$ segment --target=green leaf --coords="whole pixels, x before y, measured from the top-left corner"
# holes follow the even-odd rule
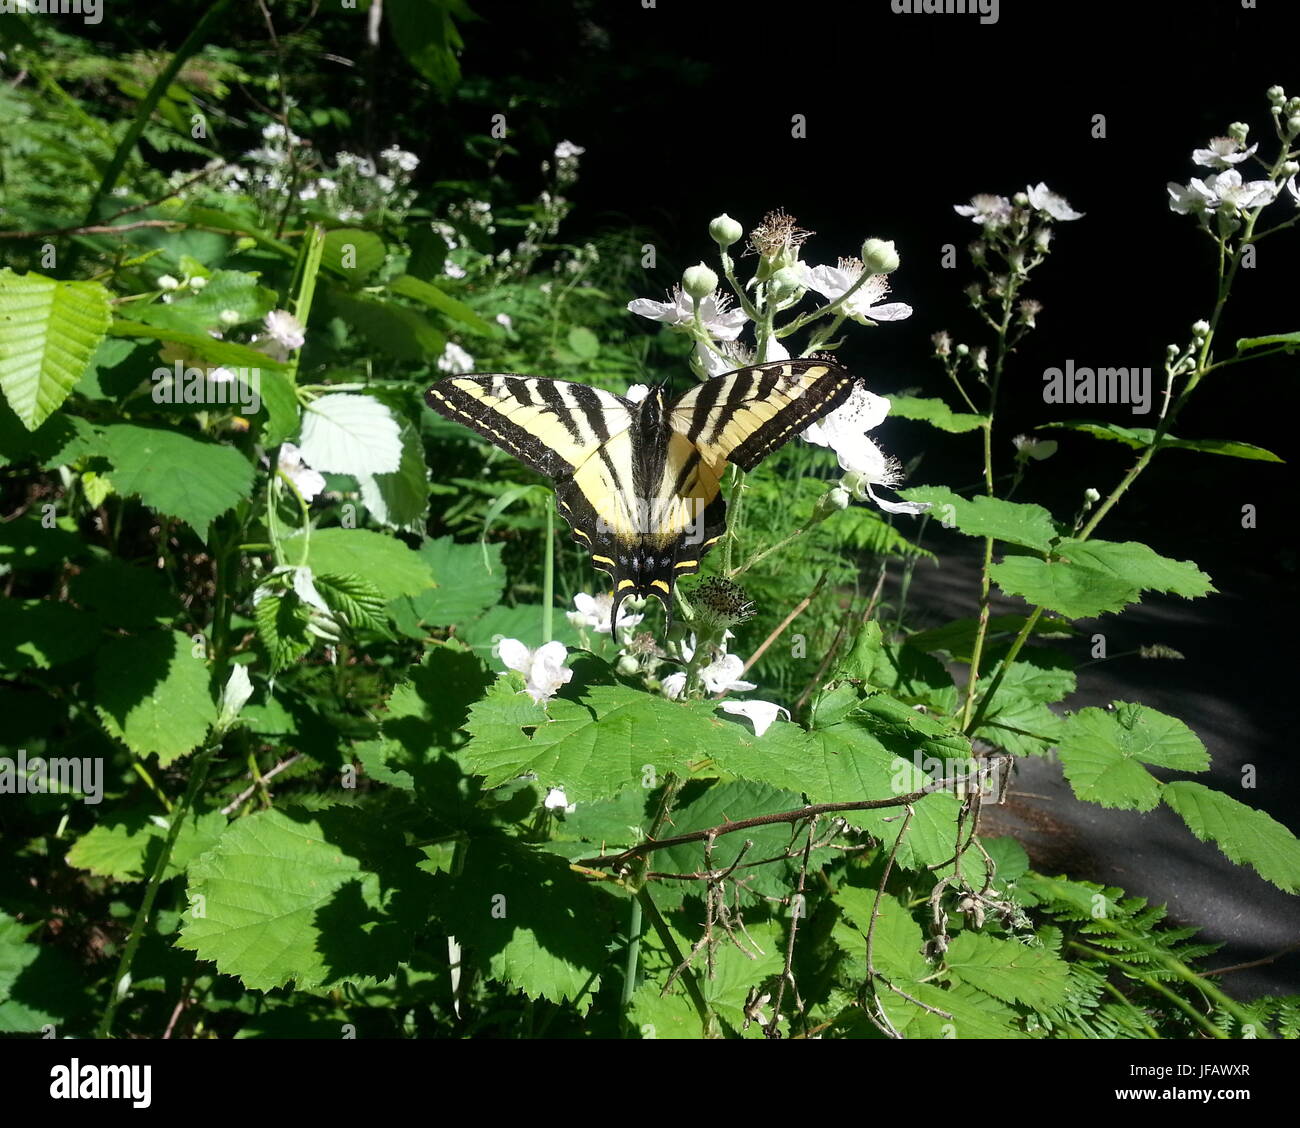
[[[1075,690],[1077,681],[1070,656],[1039,648],[1030,648],[1022,651],[1019,658],[1006,672],[996,694],[975,731],[975,735],[1014,755],[1042,755],[1059,739],[1063,720],[1046,706],[1058,702]],[[988,662],[983,676],[990,679],[994,661],[1005,653],[1005,647],[1000,647],[987,655]]]
[[[578,1008],[585,1013],[599,986],[599,972],[606,962],[606,945],[613,937],[610,900],[573,873],[564,859],[500,835],[478,835],[465,852],[464,868],[458,875],[437,874],[437,918],[458,941],[487,961],[489,975],[521,990],[530,998],[544,998],[554,1002],[573,1002],[586,997]]]
[[[497,327],[484,319],[469,306],[447,294],[433,284],[405,273],[388,284],[388,289],[392,292],[416,300],[474,331],[485,336],[498,337],[500,333]]]
[[[418,428],[402,417],[400,438],[401,446],[400,464],[395,472],[357,475],[363,502],[377,523],[384,527],[409,532],[420,532],[424,529],[429,497],[429,470]]]
[[[963,433],[977,429],[987,421],[987,417],[976,414],[953,412],[942,400],[934,398],[922,398],[900,395],[887,395],[891,405],[890,416],[925,422],[948,433]]]
[[[354,575],[344,576],[321,574],[313,577],[316,589],[327,605],[354,629],[385,630],[385,600],[373,583],[364,577]]]
[[[47,526],[38,515],[30,513],[17,518],[3,526],[3,535],[0,539],[0,568],[20,571],[48,569],[83,556],[90,548],[81,537],[58,524]]]
[[[505,567],[502,561],[503,544],[458,544],[450,537],[424,540],[419,552],[430,568],[438,586],[406,600],[418,621],[429,626],[446,626],[471,622],[500,602],[506,579]]]
[[[402,361],[422,362],[436,359],[443,352],[445,337],[419,312],[394,302],[352,295],[336,287],[327,287],[323,293],[329,311],[357,329],[366,342],[386,355]]]
[[[328,231],[324,237],[321,262],[322,267],[348,280],[351,285],[358,286],[366,282],[385,262],[387,250],[383,240],[375,233],[361,229],[340,228]]]
[[[261,370],[261,390],[262,407],[265,417],[261,437],[264,448],[270,448],[276,446],[298,433],[300,425],[300,407],[294,384],[287,374],[273,369]]]
[[[292,982],[300,990],[382,980],[395,973],[401,960],[409,956],[415,936],[427,927],[432,881],[415,867],[419,852],[405,844],[400,830],[387,827],[381,819],[361,819],[356,811],[343,807],[315,813],[264,811],[240,819],[228,827],[217,844],[189,865],[189,909],[177,945],[215,963],[220,972],[238,977],[250,989],[268,991]],[[201,897],[203,916],[193,914],[195,898]]]
[[[435,580],[427,562],[400,540],[371,530],[329,528],[314,530],[311,534],[307,562],[315,574],[360,575],[371,581],[387,601],[406,595],[416,595],[435,584]],[[300,548],[296,543],[303,534],[297,533],[285,540],[290,559],[297,559]]]
[[[1213,439],[1185,440],[1166,435],[1162,441],[1161,449],[1181,449],[1222,455],[1250,460],[1282,463],[1283,459],[1267,450],[1252,444],[1237,441]],[[1154,428],[1129,428],[1111,423],[1095,421],[1063,421],[1044,424],[1040,426],[1062,428],[1088,433],[1099,438],[1118,441],[1133,449],[1144,449],[1150,446],[1155,436]]]
[[[1068,965],[1052,952],[1042,947],[1030,947],[1016,941],[965,931],[954,938],[945,956],[945,964],[956,978],[1002,1001],[1041,1009],[1063,1005],[1070,982]]]
[[[1161,798],[1181,816],[1199,840],[1215,842],[1223,853],[1234,862],[1254,868],[1263,878],[1289,893],[1300,893],[1300,843],[1291,831],[1268,815],[1194,781],[1175,781],[1162,785]]]
[[[150,817],[138,812],[113,814],[80,837],[67,853],[68,865],[120,882],[141,881],[150,875],[155,864],[154,851],[162,845],[168,834],[166,820],[161,816]],[[187,814],[169,859],[165,878],[183,872],[192,860],[216,844],[227,825],[227,817],[218,810],[200,814],[192,810]]]
[[[948,527],[955,527],[964,534],[982,537],[990,536],[998,540],[1046,552],[1059,534],[1049,512],[1041,506],[980,496],[970,499],[963,498],[946,487],[922,486],[900,491],[900,495],[908,500],[931,503],[930,516]]]
[[[235,448],[203,441],[175,431],[116,423],[103,429],[105,452],[113,467],[110,477],[118,494],[137,495],[144,504],[162,514],[186,521],[204,540],[210,523],[251,494],[254,474],[252,464]]]
[[[99,283],[83,281],[58,281],[33,273],[22,275],[6,269],[0,271],[0,386],[11,408],[29,431],[36,429],[52,413],[58,409],[82,376],[110,324],[110,294]]]
[[[1145,544],[1138,542],[1111,542],[1100,540],[1080,541],[1066,538],[1060,541],[1054,550],[1055,554],[1070,561],[1075,567],[1085,567],[1099,574],[1131,583],[1137,589],[1172,593],[1187,598],[1197,598],[1215,591],[1209,576],[1199,570],[1193,562],[1172,560],[1159,555]]]
[[[395,473],[399,469],[402,455],[401,429],[387,406],[370,396],[341,393],[321,396],[307,405],[303,413],[300,449],[305,462],[317,471],[358,476]]]
[[[45,669],[74,660],[94,650],[99,645],[100,623],[97,617],[64,603],[38,599],[26,600],[0,597],[0,669],[15,671],[34,668]]]
[[[1118,809],[1152,810],[1162,798],[1161,783],[1143,767],[1144,763],[1181,771],[1204,771],[1209,765],[1209,755],[1196,735],[1181,721],[1139,704],[1114,702],[1114,714],[1095,707],[1084,708],[1065,720],[1059,742],[1059,754],[1067,780],[1078,798]]]
[[[272,673],[277,673],[292,666],[311,650],[311,640],[306,630],[309,619],[307,608],[294,593],[280,594],[266,594],[255,604],[254,617],[259,639],[268,654]]]
[[[138,629],[170,624],[181,612],[180,602],[167,585],[162,572],[153,568],[133,565],[116,557],[105,556],[94,560],[78,571],[69,582],[69,596],[83,607],[95,611],[101,620],[113,626]]]
[[[1300,331],[1250,338],[1239,339],[1236,343],[1237,352],[1241,352],[1249,349],[1262,347],[1275,344],[1281,344],[1289,346],[1300,346]]]
[[[257,275],[238,271],[218,270],[210,278],[205,286],[198,290],[185,289],[174,293],[170,302],[147,305],[134,303],[129,307],[135,320],[144,324],[184,332],[204,332],[211,328],[231,326],[262,319],[276,304],[276,292],[259,285]],[[238,315],[238,321],[227,321],[222,317],[228,310]]]
[[[578,358],[584,361],[593,361],[600,352],[600,343],[595,333],[583,326],[575,326],[569,329],[566,339],[569,347]]]
[[[209,676],[206,660],[191,653],[194,644],[187,635],[174,631],[157,631],[135,637],[122,637],[110,640],[97,653],[93,701],[106,730],[140,757],[156,753],[162,767],[195,749],[203,740],[216,717],[216,706],[209,689]]]
[[[945,652],[958,661],[970,663],[980,621],[973,617],[952,621],[940,627],[911,634],[906,640],[912,647],[929,652]],[[987,625],[986,642],[996,641],[1000,636],[1014,636],[1022,629],[1028,617],[1024,615],[991,616]],[[1059,619],[1041,615],[1031,631],[1031,636],[1068,636],[1077,633],[1072,625]]]
[[[464,44],[452,18],[472,19],[472,13],[462,0],[389,0],[384,10],[391,27],[394,41],[415,70],[431,82],[441,97],[446,98],[458,85],[461,75],[458,53]]]
[[[216,339],[204,332],[190,332],[163,326],[153,326],[134,321],[118,318],[108,328],[108,333],[114,337],[151,339],[182,346],[186,351],[215,367],[244,368],[251,370],[283,370],[286,365],[263,352],[245,345]]]

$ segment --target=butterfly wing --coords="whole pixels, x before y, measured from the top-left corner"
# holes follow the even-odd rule
[[[571,527],[575,541],[590,551],[594,566],[616,576],[618,556],[627,556],[626,544],[636,544],[639,534],[634,492],[634,447],[631,429],[635,409],[632,403],[610,392],[575,383],[514,374],[452,376],[432,386],[425,397],[430,407],[448,418],[470,427],[489,441],[554,481],[558,506]]]

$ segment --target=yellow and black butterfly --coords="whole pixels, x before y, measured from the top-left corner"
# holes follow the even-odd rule
[[[856,381],[844,368],[825,360],[797,359],[755,365],[708,379],[669,402],[660,386],[637,402],[583,384],[515,374],[464,375],[441,380],[426,393],[429,406],[449,419],[464,424],[554,482],[558,507],[570,525],[575,541],[589,550],[593,565],[614,577],[611,627],[617,622],[618,607],[627,596],[659,598],[671,618],[675,580],[698,571],[702,557],[725,533],[726,507],[720,484],[728,462],[746,471],[847,400]]]

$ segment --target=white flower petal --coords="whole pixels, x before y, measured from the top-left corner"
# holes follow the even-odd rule
[[[530,667],[531,653],[528,647],[521,641],[516,639],[504,638],[497,644],[497,653],[500,659],[507,668],[522,673],[527,673]]]
[[[757,737],[761,737],[774,722],[779,714],[784,714],[787,720],[791,718],[788,710],[774,703],[758,700],[738,701],[726,700],[719,703],[719,707],[726,712],[744,717],[752,722]]]

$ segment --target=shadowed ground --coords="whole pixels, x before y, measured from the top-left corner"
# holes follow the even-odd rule
[[[1103,632],[1111,655],[1159,642],[1185,654],[1183,661],[1121,657],[1078,670],[1078,690],[1062,704],[1071,710],[1135,700],[1185,721],[1211,752],[1210,771],[1194,775],[1156,770],[1161,779],[1194,778],[1266,812],[1293,830],[1300,826],[1300,766],[1295,761],[1296,663],[1292,655],[1269,650],[1268,640],[1295,637],[1295,600],[1271,577],[1230,562],[1207,567],[1220,593],[1197,601],[1150,595],[1123,615],[1079,622],[1081,637],[1047,643],[1082,663],[1090,660],[1091,635]],[[1213,844],[1197,841],[1177,814],[1164,805],[1149,813],[1110,810],[1076,800],[1055,758],[1021,759],[1006,805],[985,808],[985,833],[1015,835],[1041,871],[1120,885],[1128,892],[1168,906],[1171,920],[1202,928],[1201,938],[1225,944],[1208,965],[1214,969],[1262,959],[1300,941],[1300,901],[1225,858]],[[975,614],[981,541],[939,531],[926,535],[927,546],[940,554],[940,567],[921,562],[913,575],[908,600],[908,621],[920,628]],[[1268,964],[1223,976],[1223,987],[1238,998],[1300,992],[1300,953],[1297,949]],[[1022,600],[997,598],[993,614],[1024,611]],[[1256,788],[1242,788],[1242,768],[1255,765]],[[899,576],[893,574],[888,585],[889,598],[897,600]]]

